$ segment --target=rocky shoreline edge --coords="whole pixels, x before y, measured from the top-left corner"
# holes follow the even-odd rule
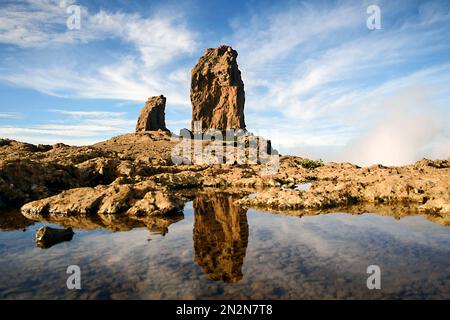
[[[51,146],[35,145],[9,140],[0,140],[0,207],[8,208],[22,206],[21,212],[26,217],[33,220],[51,219],[64,220],[72,217],[96,215],[111,216],[125,216],[131,219],[144,220],[150,217],[166,219],[169,225],[173,217],[181,216],[184,204],[207,188],[220,188],[221,192],[240,194],[235,203],[241,206],[298,216],[328,212],[343,212],[354,213],[371,212],[398,217],[413,214],[422,214],[433,221],[446,226],[450,226],[450,160],[422,160],[408,166],[390,167],[382,166],[360,167],[347,163],[317,163],[300,157],[279,155],[279,170],[271,176],[260,175],[263,164],[230,165],[226,164],[206,165],[174,165],[171,161],[171,150],[176,143],[167,132],[155,131],[123,135],[92,146],[77,147],[60,144]],[[309,183],[308,188],[298,188],[305,183]]]

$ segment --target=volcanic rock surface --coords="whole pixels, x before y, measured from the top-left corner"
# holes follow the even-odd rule
[[[209,129],[213,129],[224,131],[227,129],[246,129],[244,118],[244,107],[245,99],[244,84],[241,77],[241,73],[237,64],[237,52],[228,46],[221,46],[214,49],[207,49],[204,56],[200,57],[196,66],[192,69],[191,88],[191,100],[193,109],[192,114],[192,131],[195,131],[194,124],[198,121],[202,121],[202,131]]]
[[[39,228],[35,235],[35,238],[37,246],[43,248],[49,248],[59,243],[72,240],[74,233],[72,228],[62,229],[57,229],[45,226],[40,228]]]
[[[296,215],[339,210],[354,212],[374,211],[382,207],[382,214],[389,214],[388,207],[401,206],[406,214],[424,214],[432,220],[445,225],[450,225],[450,160],[424,160],[411,165],[396,167],[374,166],[362,168],[348,163],[329,163],[316,166],[305,165],[305,159],[293,156],[279,156],[279,170],[268,176],[261,175],[264,164],[174,165],[171,160],[171,151],[177,143],[164,132],[148,132],[120,136],[92,146],[78,147],[61,145],[49,146],[35,146],[10,140],[1,140],[0,155],[0,201],[8,207],[26,204],[21,212],[32,220],[71,219],[80,216],[122,216],[140,220],[146,217],[170,217],[179,215],[184,202],[193,198],[190,190],[208,188],[219,188],[223,191],[242,190],[240,205],[268,210],[288,212],[296,211]],[[296,185],[311,181],[312,185],[308,190],[297,190]],[[243,196],[254,192],[253,198]]]
[[[165,114],[166,98],[162,95],[158,96],[150,97],[146,103],[139,116],[136,128],[136,132],[147,131],[158,131],[156,130],[169,131],[166,127],[165,118]]]

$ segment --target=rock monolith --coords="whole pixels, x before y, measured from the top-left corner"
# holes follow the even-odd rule
[[[136,132],[149,131],[158,131],[156,130],[169,131],[166,127],[165,120],[165,110],[166,98],[162,95],[158,96],[150,97],[147,101],[139,116],[136,128]]]
[[[236,59],[239,54],[229,46],[224,45],[217,48],[211,48],[206,50],[204,56],[200,57],[196,66],[192,69],[191,88],[190,96],[193,109],[192,116],[192,130],[195,131],[194,124],[196,122],[201,121],[203,131],[210,129],[215,129],[223,131],[227,129],[245,129],[244,112],[245,95],[243,83]]]

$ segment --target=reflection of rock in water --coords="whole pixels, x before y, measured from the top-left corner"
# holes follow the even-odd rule
[[[34,221],[30,220],[25,217],[20,213],[20,209],[5,209],[0,211],[0,230],[3,231],[17,230],[24,229],[34,223]]]
[[[141,217],[121,215],[107,214],[84,215],[74,216],[48,216],[34,219],[40,222],[46,222],[59,225],[66,228],[72,227],[71,228],[87,230],[105,229],[112,232],[127,231],[137,228],[146,227],[151,233],[165,235],[168,231],[170,225],[183,219],[184,215],[181,213],[165,216],[145,216]]]
[[[248,228],[246,210],[233,204],[234,198],[230,195],[211,195],[199,195],[193,202],[195,213],[195,220],[193,233],[195,254],[195,260],[211,280],[220,280],[230,283],[235,283],[243,278],[242,267],[248,243]]]

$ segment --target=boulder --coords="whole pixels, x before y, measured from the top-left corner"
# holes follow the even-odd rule
[[[243,83],[236,59],[238,54],[230,47],[224,45],[214,49],[207,49],[204,56],[200,57],[197,64],[192,70],[191,87],[191,91],[190,95],[193,109],[192,116],[192,130],[195,131],[195,122],[202,121],[202,132],[210,129],[214,129],[224,131],[227,129],[245,129],[244,112],[245,95]]]
[[[169,131],[166,127],[165,120],[165,109],[166,99],[163,95],[159,95],[161,96],[150,97],[141,111],[137,124],[136,128],[136,132],[149,131],[158,131],[156,130]]]
[[[100,214],[105,215],[119,215],[123,214],[127,215],[148,216],[156,216],[175,215],[180,213],[184,205],[184,201],[165,188],[161,188],[151,181],[141,182],[143,183],[104,186],[100,185],[94,188],[87,187],[67,190],[57,195],[25,204],[21,209],[22,214],[29,219],[38,220],[42,218],[83,216]]]
[[[65,241],[71,241],[73,237],[74,233],[72,228],[62,229],[57,229],[49,227],[41,227],[35,234],[36,243],[39,247],[44,248],[49,248],[52,246]]]

